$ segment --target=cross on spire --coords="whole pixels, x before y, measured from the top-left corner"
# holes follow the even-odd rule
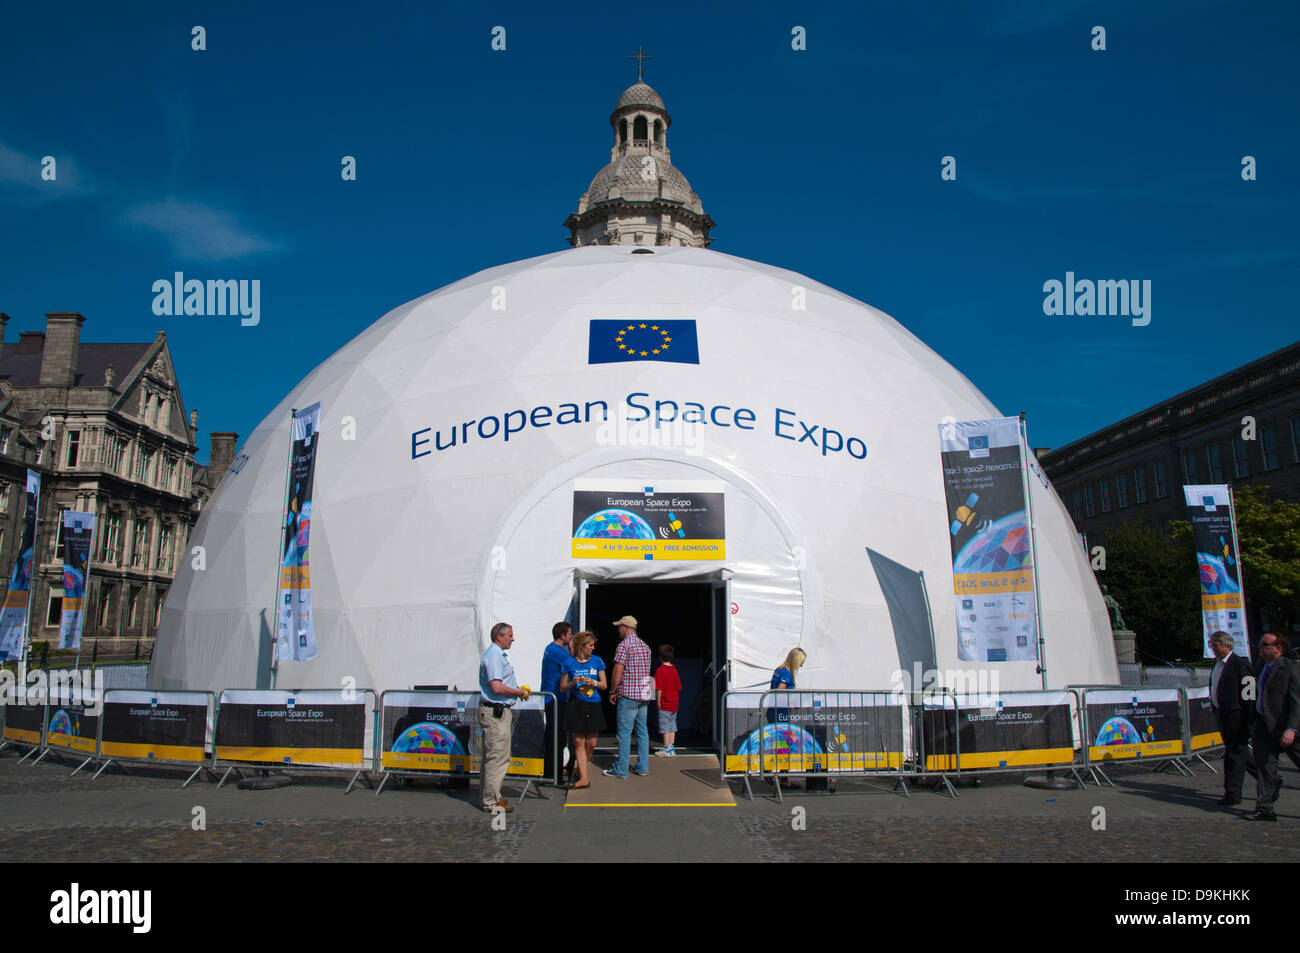
[[[649,54],[645,54],[641,45],[639,45],[637,54],[630,55],[629,58],[636,59],[638,60],[638,83],[643,82],[642,72],[644,59],[652,58]]]

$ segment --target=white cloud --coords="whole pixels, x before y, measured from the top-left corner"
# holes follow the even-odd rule
[[[275,250],[279,245],[244,228],[231,213],[199,203],[169,198],[164,200],[136,204],[129,209],[123,219],[127,223],[156,231],[169,240],[176,255],[186,259],[212,262],[238,258],[257,253]]]
[[[88,194],[94,191],[88,176],[72,156],[57,150],[48,153],[55,158],[55,180],[42,179],[42,156],[24,153],[0,142],[0,193],[9,200],[22,204],[33,204]]]

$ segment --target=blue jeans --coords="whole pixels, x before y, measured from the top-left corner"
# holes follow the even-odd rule
[[[636,731],[638,752],[637,771],[642,774],[647,774],[649,769],[649,736],[647,722],[649,702],[631,700],[621,696],[617,703],[617,721],[618,757],[614,771],[622,777],[628,774],[630,757],[631,737],[634,726]]]

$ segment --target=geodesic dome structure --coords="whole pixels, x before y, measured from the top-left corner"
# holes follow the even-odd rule
[[[886,600],[867,549],[925,574],[939,668],[958,666],[947,512],[939,457],[938,422],[1001,416],[968,380],[891,317],[794,272],[699,248],[579,247],[489,269],[392,310],[306,376],[257,427],[200,517],[189,545],[205,547],[206,569],[183,564],[163,610],[150,678],[152,687],[210,689],[264,685],[272,651],[278,578],[270,558],[282,531],[291,408],[323,402],[309,547],[313,613],[321,656],[312,662],[280,662],[280,687],[329,688],[351,675],[359,687],[404,688],[423,683],[477,685],[477,664],[494,620],[510,621],[518,637],[511,655],[524,682],[537,670],[553,621],[573,615],[582,582],[718,579],[730,587],[726,648],[733,686],[760,683],[796,644],[809,652],[800,687],[888,689],[900,662]],[[574,558],[575,487],[630,485],[715,487],[725,504],[725,556],[713,559]],[[1050,686],[1118,681],[1107,611],[1067,510],[1045,480],[1030,479]],[[1033,661],[964,666],[997,669],[1002,689],[1036,689],[1042,684]],[[652,354],[660,324],[694,334],[675,354]]]

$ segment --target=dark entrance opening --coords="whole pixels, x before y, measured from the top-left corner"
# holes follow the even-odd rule
[[[597,636],[596,653],[604,660],[612,678],[613,659],[619,640],[614,621],[629,614],[638,620],[638,636],[651,647],[653,673],[659,667],[659,645],[672,644],[675,652],[674,662],[682,682],[676,746],[710,748],[715,742],[716,702],[725,687],[722,679],[715,679],[717,664],[725,664],[726,644],[726,619],[718,614],[726,611],[725,592],[720,583],[704,582],[609,583],[589,584],[586,589],[584,626]],[[605,712],[609,729],[599,742],[603,746],[616,743],[614,708],[605,700]],[[650,706],[648,726],[654,751],[663,745],[658,730],[657,705]]]

